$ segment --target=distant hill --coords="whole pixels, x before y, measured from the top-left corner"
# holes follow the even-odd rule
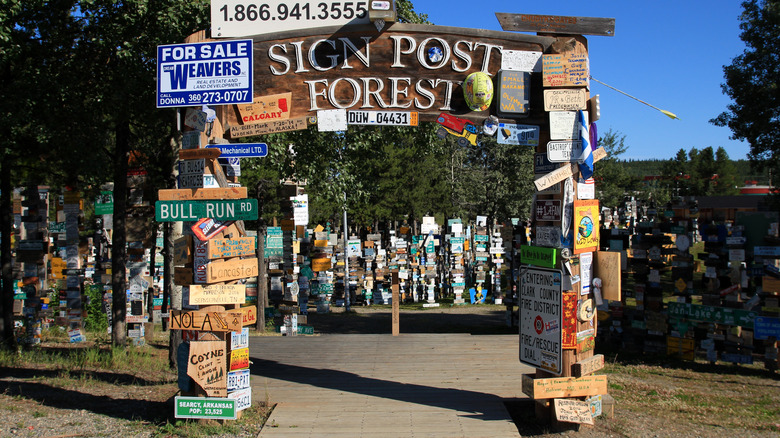
[[[621,160],[625,170],[634,178],[642,179],[646,176],[657,175],[662,175],[663,164],[672,160]],[[769,182],[769,175],[767,171],[759,172],[751,170],[749,160],[732,160],[738,176],[737,180],[742,184],[746,181],[757,181],[757,185],[767,185]]]

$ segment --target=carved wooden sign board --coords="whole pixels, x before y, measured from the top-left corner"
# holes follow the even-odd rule
[[[177,330],[219,331],[224,332],[240,331],[242,327],[242,320],[243,316],[240,311],[221,312],[189,311],[171,310],[170,329]]]
[[[395,23],[378,33],[373,25],[315,28],[296,31],[294,36],[277,39],[277,32],[253,36],[254,64],[254,90],[263,90],[263,95],[268,96],[292,93],[288,106],[290,119],[315,116],[319,110],[382,110],[419,112],[419,121],[434,121],[443,112],[483,121],[490,111],[471,112],[464,99],[461,84],[470,73],[480,71],[495,78],[502,66],[502,51],[545,52],[556,39],[549,37],[484,30],[415,24]],[[231,105],[227,124],[231,127],[245,125],[241,105]]]
[[[210,397],[223,397],[227,395],[227,374],[226,345],[225,341],[190,341],[190,350],[187,365],[187,375],[191,377],[206,393]]]

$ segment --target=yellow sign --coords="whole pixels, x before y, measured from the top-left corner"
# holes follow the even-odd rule
[[[575,200],[573,203],[574,214],[575,237],[573,253],[577,254],[596,251],[599,249],[599,204],[598,200]]]

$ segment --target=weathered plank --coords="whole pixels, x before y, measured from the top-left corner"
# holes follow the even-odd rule
[[[158,190],[158,200],[164,201],[175,200],[212,200],[235,199],[242,199],[247,198],[247,187],[221,187],[219,188],[206,188],[184,189],[164,189]]]
[[[245,259],[234,259],[227,261],[220,260],[209,263],[206,267],[206,283],[214,283],[235,280],[252,277],[256,277],[258,273],[258,263],[257,258],[249,258]]]
[[[503,13],[496,12],[495,14],[503,30],[508,31],[527,31],[543,33],[573,34],[582,35],[614,36],[615,26],[615,18],[584,17],[541,15]]]
[[[243,303],[245,301],[246,285],[237,284],[225,285],[190,285],[189,294],[189,305],[210,305]]]
[[[589,396],[607,393],[607,377],[603,375],[595,375],[576,378],[572,377],[568,378],[544,378],[538,379],[531,375],[525,374],[522,377],[522,391],[531,398],[536,399],[563,398],[572,397]]]
[[[577,163],[572,163],[568,165],[560,167],[553,171],[539,178],[534,181],[537,191],[543,190],[557,183],[562,181],[578,172],[579,168]],[[603,147],[600,147],[593,152],[593,159],[594,163],[606,157],[607,153]]]
[[[604,354],[598,354],[588,358],[580,361],[572,365],[572,374],[576,377],[581,377],[586,376],[603,368],[604,366]]]

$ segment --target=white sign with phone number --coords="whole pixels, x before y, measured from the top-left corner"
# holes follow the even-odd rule
[[[305,0],[301,1],[289,0],[211,0],[211,11],[212,36],[217,38],[238,37],[320,27],[368,24],[368,0],[360,1]]]

